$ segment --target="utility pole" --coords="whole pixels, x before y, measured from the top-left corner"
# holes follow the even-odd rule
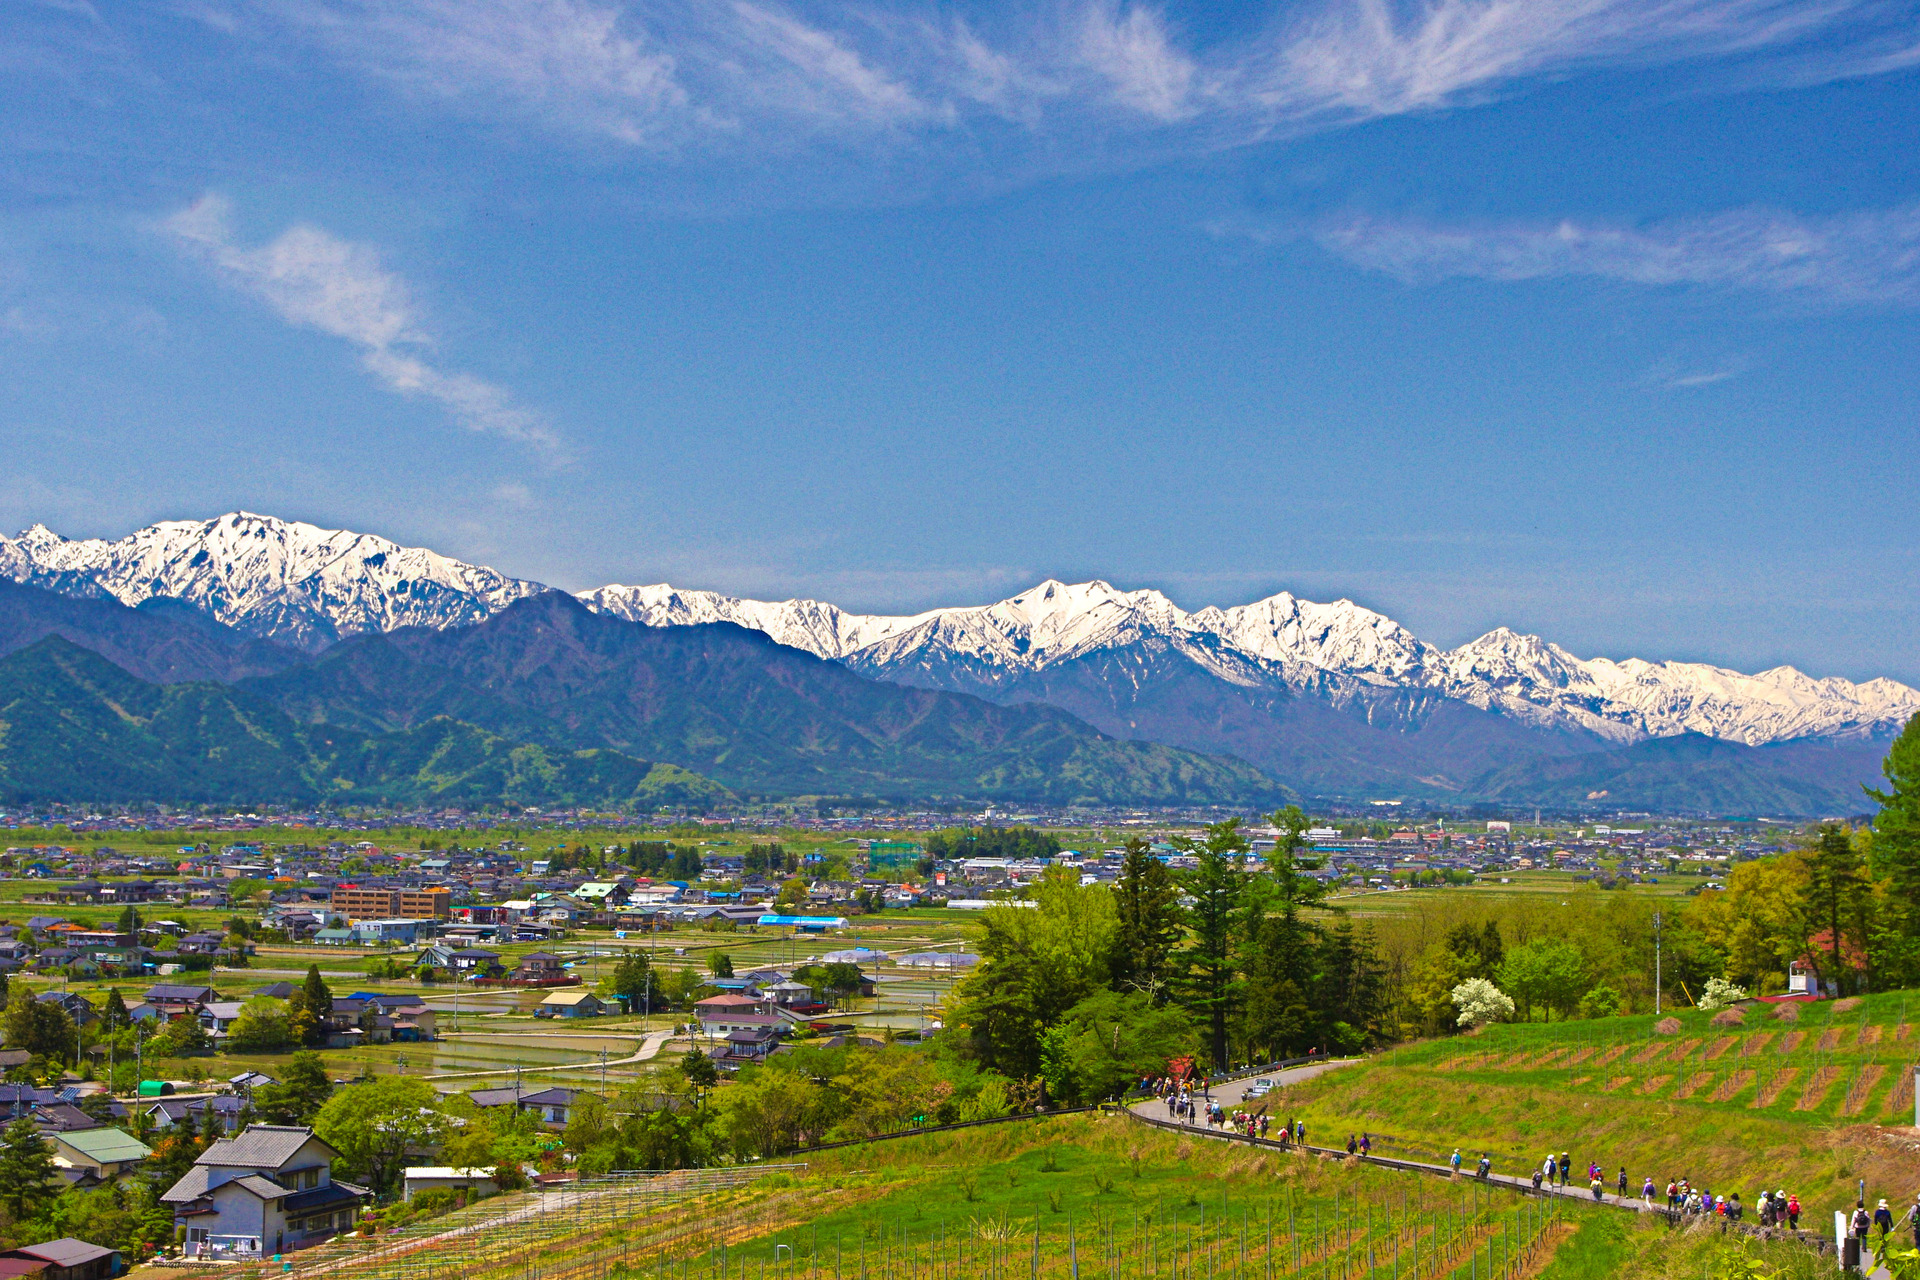
[[[1656,950],[1655,1015],[1659,1015],[1661,1011],[1661,972],[1662,916],[1660,912],[1656,911],[1653,916]]]

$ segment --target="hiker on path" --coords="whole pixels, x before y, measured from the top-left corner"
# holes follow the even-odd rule
[[[1850,1223],[1850,1234],[1859,1240],[1864,1247],[1872,1225],[1872,1219],[1863,1203],[1858,1203],[1853,1213]]]
[[[1647,1175],[1642,1189],[1643,1199],[1649,1209],[1654,1208],[1654,1199],[1656,1192],[1656,1187],[1652,1175]]]
[[[1602,1201],[1604,1197],[1604,1181],[1596,1175],[1591,1181],[1590,1187],[1592,1195],[1595,1201]]]
[[[1554,1154],[1549,1152],[1544,1165],[1546,1179],[1550,1184],[1555,1180],[1558,1164]]]
[[[1796,1194],[1788,1198],[1787,1207],[1787,1212],[1790,1229],[1798,1231],[1798,1220],[1802,1211]]]
[[[1543,1180],[1543,1169],[1537,1168],[1533,1171],[1531,1179],[1534,1191],[1538,1194]]]
[[[1483,1152],[1477,1168],[1477,1176],[1484,1181],[1489,1177],[1491,1165],[1490,1153]]]
[[[1453,1173],[1456,1177],[1460,1170],[1462,1163],[1462,1159],[1460,1151],[1457,1147],[1453,1152],[1450,1158],[1450,1166]]]
[[[1894,1226],[1894,1221],[1887,1199],[1879,1199],[1878,1205],[1873,1215],[1873,1223],[1880,1231],[1881,1250],[1884,1251],[1887,1237],[1891,1234]]]
[[[1571,1161],[1570,1152],[1563,1151],[1559,1161],[1561,1184],[1563,1189],[1567,1184],[1571,1169]]]
[[[1626,1167],[1622,1166],[1619,1172],[1617,1182],[1619,1197],[1623,1200],[1627,1198],[1628,1194],[1629,1181]]]
[[[1915,1203],[1908,1211],[1903,1221],[1912,1228],[1915,1249],[1920,1251],[1920,1195],[1916,1195]]]
[[[1370,1156],[1371,1150],[1371,1145],[1369,1136],[1363,1132],[1360,1139],[1360,1149],[1362,1154]]]

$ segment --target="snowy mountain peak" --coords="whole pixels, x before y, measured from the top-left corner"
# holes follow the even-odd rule
[[[0,548],[0,570],[21,581],[44,580],[49,573],[89,583],[129,606],[157,596],[181,599],[242,630],[314,649],[345,636],[415,625],[442,627],[478,621],[517,599],[546,589],[539,584],[520,581],[419,548],[407,548],[382,538],[237,511],[207,521],[163,521],[118,540],[67,540],[36,525]]]
[[[1749,675],[1704,664],[1580,658],[1541,637],[1499,627],[1452,651],[1437,649],[1391,618],[1345,599],[1320,604],[1283,592],[1242,605],[1185,611],[1157,589],[1125,590],[1099,579],[1074,584],[1050,578],[997,603],[898,616],[857,614],[811,598],[766,602],[667,585],[606,585],[579,596],[592,609],[655,627],[730,622],[877,677],[987,689],[1092,655],[1163,652],[1236,686],[1348,696],[1365,687],[1418,690],[1550,729],[1584,731],[1616,742],[1690,732],[1752,744],[1873,732],[1920,713],[1920,693],[1891,680],[1820,679],[1785,666]],[[250,633],[317,649],[341,637],[408,626],[448,627],[474,623],[545,587],[387,539],[239,511],[203,521],[164,521],[117,540],[69,540],[37,523],[12,539],[0,537],[0,575],[72,595],[110,595],[130,605],[155,597],[177,598]]]

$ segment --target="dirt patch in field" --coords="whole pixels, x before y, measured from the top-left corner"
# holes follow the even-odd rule
[[[1808,1111],[1816,1109],[1824,1100],[1826,1095],[1841,1073],[1841,1067],[1829,1064],[1816,1068],[1811,1074],[1794,1107],[1795,1111]]]
[[[1897,1078],[1888,1104],[1889,1110],[1896,1114],[1905,1114],[1913,1100],[1914,1074],[1908,1067],[1903,1065]]]
[[[1860,1114],[1866,1107],[1870,1093],[1887,1072],[1883,1064],[1874,1063],[1866,1066],[1851,1083],[1841,1112],[1848,1116]]]
[[[1576,1087],[1591,1082],[1592,1077],[1583,1076],[1574,1078],[1570,1083],[1570,1087]]]
[[[1653,1042],[1645,1047],[1632,1060],[1634,1065],[1646,1065],[1659,1060],[1674,1047],[1671,1043],[1661,1042]]]
[[[1858,997],[1850,997],[1836,1001],[1832,1007],[1832,1013],[1837,1014],[1848,1013],[1860,1007],[1862,1000]]]
[[[1881,1042],[1884,1032],[1884,1028],[1877,1024],[1862,1026],[1855,1044],[1861,1047],[1875,1047]]]
[[[1665,1035],[1677,1035],[1682,1029],[1682,1025],[1677,1018],[1668,1017],[1656,1023],[1653,1029],[1656,1034]]]
[[[1610,1048],[1594,1060],[1593,1065],[1597,1067],[1609,1065],[1615,1061],[1632,1046],[1627,1043],[1621,1043]]]
[[[1744,1058],[1756,1055],[1761,1052],[1774,1037],[1775,1033],[1771,1032],[1761,1032],[1746,1037],[1741,1047],[1740,1056]]]
[[[1799,1004],[1790,1002],[1777,1005],[1773,1014],[1773,1019],[1784,1022],[1797,1022],[1801,1015]]]
[[[1770,1076],[1762,1086],[1752,1105],[1755,1108],[1764,1108],[1772,1105],[1799,1075],[1799,1068],[1784,1068]]]
[[[1838,1047],[1841,1035],[1841,1030],[1837,1028],[1830,1028],[1821,1033],[1816,1048],[1819,1052],[1828,1052]]]
[[[1782,1055],[1791,1054],[1805,1038],[1805,1033],[1798,1031],[1786,1033],[1781,1042],[1779,1051]]]
[[[1637,1091],[1642,1096],[1648,1095],[1655,1092],[1673,1079],[1672,1074],[1660,1074],[1648,1078],[1640,1086]]]
[[[1674,1096],[1678,1099],[1684,1099],[1688,1098],[1711,1082],[1715,1077],[1715,1073],[1710,1071],[1697,1071],[1690,1075],[1681,1086]]]
[[[1560,1065],[1570,1067],[1582,1064],[1592,1057],[1596,1051],[1595,1047],[1589,1046],[1580,1049],[1571,1057]]]
[[[1753,1068],[1738,1070],[1720,1084],[1711,1096],[1711,1102],[1727,1102],[1751,1085],[1757,1074]]]
[[[1706,1060],[1711,1061],[1716,1060],[1727,1052],[1737,1043],[1738,1037],[1730,1035],[1720,1038],[1709,1047],[1704,1056]]]
[[[1903,1042],[1908,1039],[1911,1029],[1910,1024],[1902,1022],[1895,1028],[1894,1039],[1897,1042]]]
[[[1633,1077],[1623,1075],[1612,1077],[1603,1086],[1603,1092],[1612,1093],[1630,1081]]]
[[[1743,1026],[1745,1019],[1745,1012],[1738,1008],[1726,1008],[1715,1014],[1709,1024],[1715,1027],[1734,1027]]]

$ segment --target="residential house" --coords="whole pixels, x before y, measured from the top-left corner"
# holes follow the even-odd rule
[[[244,1006],[243,1002],[215,1001],[202,1006],[198,1013],[199,1020],[216,1042],[225,1038],[233,1025],[240,1017]]]
[[[535,1114],[547,1125],[562,1128],[568,1123],[571,1107],[581,1091],[557,1087],[532,1090],[516,1086],[494,1089],[473,1090],[468,1095],[475,1105],[482,1108],[512,1106],[519,1110]]]
[[[713,1057],[730,1066],[762,1061],[778,1047],[780,1039],[777,1029],[770,1027],[740,1027],[729,1032]]]
[[[501,957],[500,953],[476,947],[454,945],[448,942],[437,942],[424,948],[416,958],[416,966],[446,969],[462,976],[487,972],[499,964]]]
[[[40,1089],[32,1085],[7,1083],[0,1085],[0,1120],[10,1121],[31,1116],[36,1106],[60,1101],[57,1091]]]
[[[152,1154],[152,1149],[133,1136],[117,1128],[98,1126],[77,1130],[48,1132],[43,1135],[51,1145],[54,1164],[61,1169],[85,1171],[103,1182],[132,1169]]]
[[[378,945],[382,944],[413,945],[425,934],[430,937],[433,930],[433,921],[408,918],[357,919],[352,926],[353,938],[362,945]]]
[[[76,993],[63,991],[47,991],[36,994],[35,999],[38,1003],[55,1005],[65,1011],[74,1021],[77,1026],[85,1027],[98,1019],[98,1014],[93,1005],[84,997]]]
[[[602,1016],[609,1012],[608,1006],[595,995],[584,991],[557,991],[548,995],[535,1010],[535,1016],[542,1017],[580,1018]]]
[[[330,1162],[340,1154],[305,1126],[253,1125],[234,1137],[217,1140],[160,1199],[174,1208],[176,1227],[184,1230],[188,1257],[258,1258],[315,1243],[351,1226],[358,1208],[372,1197],[367,1189],[332,1179]]]
[[[197,1011],[198,1007],[217,999],[217,994],[213,988],[200,985],[170,984],[159,984],[150,988],[145,994],[144,999],[146,1003],[164,1011],[169,1020],[187,1013]]]
[[[248,1104],[245,1098],[234,1095],[213,1095],[209,1096],[176,1096],[159,1099],[142,1105],[141,1109],[149,1124],[156,1130],[168,1129],[190,1117],[198,1130],[205,1132],[210,1114],[217,1124],[219,1132],[229,1134],[235,1131]]]
[[[525,954],[510,976],[510,980],[516,982],[556,983],[573,980],[560,957],[549,953],[535,951]]]
[[[122,1257],[118,1251],[75,1238],[68,1237],[0,1252],[0,1278],[30,1277],[34,1280],[107,1280],[126,1271]]]

